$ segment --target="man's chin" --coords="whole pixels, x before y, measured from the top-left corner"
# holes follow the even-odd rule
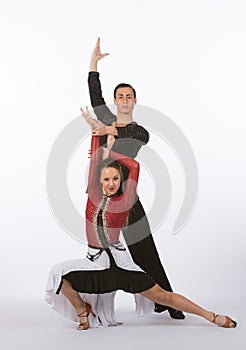
[[[128,108],[124,108],[119,112],[124,115],[130,115],[128,114],[132,111]]]

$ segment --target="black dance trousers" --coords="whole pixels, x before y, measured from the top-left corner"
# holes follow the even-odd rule
[[[123,234],[127,245],[133,259],[135,263],[143,269],[159,286],[168,291],[172,292],[172,289],[165,271],[160,260],[159,255],[157,250],[151,233],[149,224],[145,213],[141,203],[137,196],[135,203],[131,209],[128,216],[128,221],[126,225],[123,230]]]

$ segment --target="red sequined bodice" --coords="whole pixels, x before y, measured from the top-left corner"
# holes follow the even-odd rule
[[[117,243],[119,240],[120,231],[126,221],[129,211],[133,204],[136,197],[136,189],[139,172],[139,164],[135,160],[112,151],[109,153],[110,158],[117,160],[122,164],[128,167],[129,171],[129,175],[124,192],[119,195],[109,196],[108,197],[103,194],[97,178],[97,169],[101,160],[100,145],[100,139],[96,136],[92,136],[92,141],[91,148],[92,154],[89,174],[88,197],[86,211],[86,231],[88,243],[90,246],[97,247],[102,247],[102,243],[98,234],[97,221],[98,214],[101,208],[103,202],[102,215],[103,228],[105,236],[109,244]]]

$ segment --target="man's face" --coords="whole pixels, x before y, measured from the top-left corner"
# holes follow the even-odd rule
[[[118,88],[116,92],[116,96],[114,100],[114,103],[117,107],[117,112],[121,114],[127,114],[131,113],[137,101],[135,97],[134,99],[134,94],[132,89],[129,87],[124,87],[122,88]]]

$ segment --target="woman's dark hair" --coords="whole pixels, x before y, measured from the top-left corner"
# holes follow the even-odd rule
[[[116,195],[120,195],[121,194],[123,189],[122,190],[122,185],[124,180],[122,170],[121,163],[116,160],[114,160],[110,158],[106,158],[106,159],[102,161],[99,165],[98,170],[98,179],[100,184],[100,179],[102,170],[109,167],[113,168],[119,171],[120,177],[120,187]]]
[[[136,90],[129,84],[125,83],[121,83],[117,85],[114,90],[114,98],[116,98],[117,89],[122,88],[128,87],[132,89],[133,90],[134,98],[136,98]]]

